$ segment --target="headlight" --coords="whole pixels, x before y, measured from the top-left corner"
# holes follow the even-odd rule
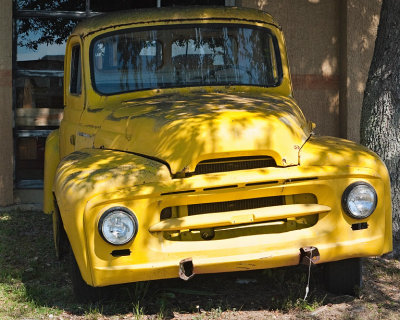
[[[370,184],[363,182],[356,182],[347,187],[343,194],[342,199],[342,204],[343,208],[348,215],[353,218],[358,219],[363,219],[371,215],[374,211],[376,207],[377,203],[377,195],[375,190]]]
[[[123,245],[129,242],[135,237],[138,230],[138,223],[136,218],[133,213],[126,208],[118,207],[113,207],[115,208],[108,209],[101,217],[99,221],[99,231],[104,240],[114,245]]]

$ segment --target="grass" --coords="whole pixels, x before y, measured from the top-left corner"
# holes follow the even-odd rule
[[[13,319],[27,317],[40,317],[44,315],[56,315],[62,312],[56,306],[72,300],[69,290],[64,287],[66,279],[66,271],[62,265],[49,256],[52,250],[49,231],[50,221],[48,217],[34,212],[22,212],[17,211],[9,213],[0,213],[0,298],[1,302],[0,313],[0,319]]]
[[[189,282],[184,282],[178,279],[138,283],[111,288],[111,299],[93,304],[78,304],[74,299],[66,265],[55,258],[52,239],[52,228],[51,217],[38,212],[11,211],[13,212],[0,212],[0,319],[86,319],[171,319],[174,315],[180,315],[185,319],[219,319],[224,315],[230,315],[231,319],[250,312],[271,312],[271,314],[307,314],[329,303],[333,299],[322,289],[320,281],[321,277],[317,268],[311,272],[310,292],[307,301],[303,300],[307,278],[307,267],[303,266],[257,271],[211,275],[199,275]],[[382,265],[381,260],[369,259],[366,271],[372,278],[381,279],[382,285],[396,281],[400,284],[400,265],[394,261]],[[378,299],[374,294],[364,294],[366,305],[380,315],[385,315],[389,311],[400,307],[398,298],[387,296],[387,300]],[[367,283],[367,288],[372,287],[371,292],[375,292],[374,283]]]

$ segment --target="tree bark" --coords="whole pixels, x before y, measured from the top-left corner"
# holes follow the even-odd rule
[[[376,152],[382,159],[388,168],[391,179],[391,188],[393,211],[393,235],[395,239],[400,240],[400,0],[383,0],[380,20],[373,58],[370,68],[363,102],[361,120],[361,143]]]

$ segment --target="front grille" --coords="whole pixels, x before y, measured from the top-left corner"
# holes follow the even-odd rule
[[[199,162],[195,169],[194,173],[195,175],[219,172],[225,172],[241,170],[261,168],[270,167],[276,167],[276,162],[272,157],[266,156],[255,156],[253,157],[245,157],[227,158],[207,160]]]
[[[245,210],[265,207],[283,205],[285,202],[285,196],[276,196],[274,197],[268,197],[238,200],[221,202],[207,203],[188,205],[188,215],[193,215],[210,213],[225,212],[241,210]]]
[[[224,225],[211,226],[208,228],[192,229],[176,231],[166,231],[162,233],[165,240],[172,241],[204,241],[230,239],[247,236],[270,234],[281,234],[286,232],[308,228],[312,227],[318,222],[319,216],[318,214],[292,217],[290,216],[275,220],[269,220],[262,222],[246,223],[235,225],[228,224]],[[303,194],[294,194],[282,196],[273,196],[248,199],[208,203],[192,204],[180,206],[166,207],[161,211],[160,220],[164,220],[204,214],[219,214],[223,215],[227,212],[246,210],[250,213],[252,209],[275,206],[282,206],[290,204],[314,204],[318,203],[317,196],[308,192]],[[278,212],[281,209],[277,208]]]

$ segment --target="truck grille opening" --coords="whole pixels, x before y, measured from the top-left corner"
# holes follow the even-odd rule
[[[255,156],[251,157],[243,157],[227,158],[206,160],[199,162],[195,168],[194,175],[221,172],[225,172],[241,170],[253,169],[271,167],[276,167],[276,162],[272,157],[266,156]]]
[[[265,207],[283,205],[285,200],[285,196],[277,196],[273,197],[268,197],[248,199],[231,201],[221,202],[207,203],[188,205],[188,215],[193,215],[210,213],[219,212],[225,212],[241,210],[245,210]]]

